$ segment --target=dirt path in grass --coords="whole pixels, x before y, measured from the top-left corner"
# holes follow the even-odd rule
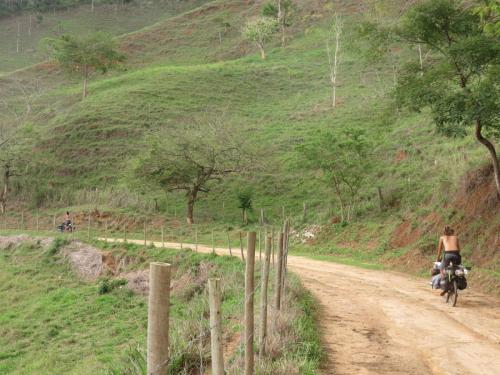
[[[462,291],[455,309],[447,304],[422,279],[391,272],[370,270],[289,255],[289,265],[320,303],[320,328],[327,354],[323,369],[324,374],[350,375],[357,374],[406,374],[459,374],[500,375],[500,301],[469,290]],[[198,252],[211,252],[212,248],[199,245]],[[228,255],[228,249],[216,248],[217,254]],[[165,243],[167,248],[180,248],[178,243]],[[193,245],[184,244],[185,248],[194,248]],[[239,250],[232,253],[238,257]]]

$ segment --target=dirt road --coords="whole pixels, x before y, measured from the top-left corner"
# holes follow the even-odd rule
[[[311,260],[303,257],[289,256],[289,266],[303,281],[320,303],[320,325],[328,360],[324,363],[324,374],[353,375],[362,374],[461,374],[500,375],[500,301],[469,290],[463,291],[455,308],[451,307],[428,286],[425,280],[397,273],[369,270],[328,262]],[[212,252],[210,247],[198,246],[199,252]],[[229,255],[227,249],[215,248],[218,254]],[[178,243],[166,243],[167,248],[180,248]],[[184,248],[195,246],[184,243]],[[158,247],[162,243],[153,243]]]

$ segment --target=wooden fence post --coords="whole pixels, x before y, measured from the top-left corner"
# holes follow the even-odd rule
[[[105,242],[108,242],[108,233],[107,235],[108,227],[108,222],[109,221],[105,220]]]
[[[239,234],[240,246],[241,258],[244,262],[245,260],[243,249],[243,246],[242,233],[240,230]]]
[[[264,220],[265,222],[264,215],[264,211],[262,207],[260,210],[260,220],[261,226],[264,225]]]
[[[230,256],[232,256],[232,252],[230,238],[229,231],[225,232],[227,233],[228,249],[229,249]]]
[[[144,246],[148,245],[147,244],[147,237],[146,226],[146,222],[144,222],[144,226],[143,230],[144,234]]]
[[[261,245],[262,241],[261,234],[261,229],[259,229],[258,236],[258,241],[259,257],[259,261],[263,260],[262,259],[262,243]]]
[[[56,216],[54,213],[53,218],[53,228],[56,229]]]
[[[150,264],[149,287],[150,285],[148,309],[147,370],[148,375],[166,375],[167,371],[169,355],[169,317],[170,295],[170,280],[171,268],[170,264],[155,262]]]
[[[162,225],[161,230],[161,238],[162,248],[165,248],[164,235],[164,228]]]
[[[255,254],[256,233],[251,231],[248,235],[246,268],[245,273],[245,358],[244,375],[254,375],[254,349],[253,345],[254,341],[254,276]]]
[[[127,225],[125,222],[124,227],[124,242],[126,245],[127,241]]]
[[[214,229],[212,229],[212,253],[215,254],[215,244],[214,233]]]
[[[211,341],[212,375],[224,375],[223,347],[222,336],[221,298],[221,279],[215,278],[211,278],[208,280],[209,292],[210,322],[211,334]]]
[[[278,247],[278,253],[276,269],[275,292],[275,296],[274,307],[276,311],[279,311],[281,306],[281,294],[282,276],[283,254],[283,239],[284,235],[280,232],[279,236]]]
[[[289,240],[289,220],[287,219],[284,224],[283,231],[283,252],[282,277],[282,281],[281,292],[284,296],[287,267],[288,246]]]
[[[89,213],[88,219],[87,236],[88,241],[90,241],[91,235],[90,236],[91,232],[91,214]]]
[[[272,255],[272,263],[273,269],[275,266],[275,237],[274,228],[273,226],[271,230],[272,246],[272,251],[271,249]]]
[[[196,224],[195,229],[195,252],[198,252],[198,227]]]
[[[266,235],[265,252],[265,257],[262,276],[261,285],[260,315],[259,336],[260,349],[259,350],[259,357],[262,357],[265,353],[266,348],[267,328],[267,310],[268,300],[267,296],[268,286],[269,272],[271,249],[271,237]]]
[[[24,229],[24,212],[21,212],[21,229]]]

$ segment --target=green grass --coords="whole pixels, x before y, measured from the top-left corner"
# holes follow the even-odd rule
[[[193,241],[192,230],[183,226],[184,194],[159,191],[137,192],[130,174],[130,163],[144,147],[142,141],[144,135],[159,128],[181,128],[206,111],[217,116],[224,112],[226,120],[236,126],[257,156],[259,168],[248,176],[233,176],[212,187],[210,194],[201,196],[195,207],[195,218],[200,224],[202,240],[210,244],[211,228],[217,228],[219,246],[227,243],[223,233],[229,228],[240,229],[241,223],[236,193],[244,186],[254,191],[252,225],[258,221],[260,207],[264,208],[268,223],[277,227],[282,221],[282,207],[298,229],[314,224],[324,224],[323,237],[316,242],[319,248],[305,251],[321,254],[329,254],[328,244],[333,244],[340,257],[370,264],[380,259],[402,256],[408,249],[391,249],[390,240],[393,232],[406,217],[426,232],[425,217],[434,212],[445,221],[461,222],[460,213],[453,214],[454,195],[466,172],[485,163],[487,154],[471,137],[452,139],[437,134],[428,112],[414,114],[396,110],[392,99],[393,71],[390,65],[366,61],[363,42],[357,37],[356,28],[362,17],[345,4],[345,24],[342,62],[339,68],[338,107],[330,108],[329,71],[325,47],[334,9],[320,1],[296,1],[298,8],[287,46],[281,49],[277,36],[268,46],[268,60],[261,61],[253,46],[242,40],[240,29],[245,19],[259,12],[258,8],[233,0],[218,0],[174,17],[168,17],[150,26],[122,36],[119,41],[129,57],[124,69],[92,78],[89,97],[81,102],[79,79],[43,69],[22,71],[19,76],[28,80],[39,77],[46,89],[34,98],[33,109],[38,117],[28,119],[20,128],[28,141],[26,155],[34,155],[30,173],[17,179],[14,195],[24,209],[87,211],[96,209],[121,219],[129,218],[138,233],[144,221],[166,222],[169,230],[182,231],[182,237]],[[320,131],[340,132],[347,128],[364,130],[372,146],[366,184],[361,191],[356,222],[347,226],[330,226],[328,221],[339,216],[339,206],[331,185],[317,172],[303,165],[303,156],[296,147],[321,137]],[[3,76],[0,96],[14,108],[23,109],[25,104],[9,76]],[[377,188],[381,188],[389,209],[380,213]],[[402,48],[401,60],[418,58],[416,52]],[[220,43],[218,37],[222,20],[231,24]],[[480,247],[484,240],[474,235],[468,251]],[[473,223],[476,228],[492,225],[479,219]],[[429,248],[430,238],[424,238],[418,245]],[[159,224],[153,230],[158,239]],[[156,198],[158,210],[153,209]],[[308,212],[303,215],[304,203]]]
[[[52,11],[40,14],[41,20],[37,20],[37,14],[32,14],[31,21],[31,35],[29,26],[30,22],[30,16],[28,12],[0,20],[0,34],[3,36],[0,41],[0,73],[14,71],[45,60],[44,52],[40,50],[39,41],[45,37],[53,37],[66,33],[81,35],[97,31],[101,31],[115,35],[119,35],[141,29],[146,26],[198,6],[207,1],[197,0],[193,0],[180,4],[167,4],[158,0],[153,4],[143,4],[139,7],[135,5],[125,5],[116,7],[112,5],[97,5],[93,14],[90,5],[86,5],[66,10]],[[20,26],[20,50],[16,53],[17,26],[18,22]]]
[[[0,298],[5,302],[0,308],[0,373],[19,374],[53,374],[124,373],[133,361],[144,363],[147,318],[147,300],[122,287],[121,279],[111,280],[106,278],[91,282],[80,281],[61,258],[57,250],[68,242],[68,238],[58,237],[52,246],[45,250],[35,242],[0,250]],[[206,255],[186,250],[182,251],[94,242],[118,257],[129,257],[134,260],[124,271],[142,270],[148,267],[149,262],[158,261],[172,263],[174,279],[197,273],[200,266],[208,267],[208,277],[220,277],[223,281],[223,326],[228,335],[238,335],[243,312],[244,264],[235,258]],[[209,334],[208,320],[204,318],[208,313],[206,285],[188,280],[173,291],[171,299],[171,373],[176,374],[199,364],[198,337]],[[310,294],[304,291],[297,279],[292,277],[287,296],[292,319],[284,324],[293,334],[294,340],[284,342],[277,358],[264,360],[262,367],[279,369],[280,364],[304,367],[306,373],[314,374],[319,365],[320,351],[318,336],[314,323],[313,303]],[[207,365],[210,357],[208,341],[203,339],[202,357]],[[231,361],[237,361],[242,352],[237,351]],[[258,291],[254,300],[260,300]]]

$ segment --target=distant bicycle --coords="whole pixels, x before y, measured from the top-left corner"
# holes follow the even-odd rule
[[[73,233],[76,229],[76,226],[71,222],[67,223],[63,223],[57,227],[57,230],[62,233],[67,232]]]
[[[457,302],[458,296],[458,291],[466,289],[467,285],[467,281],[465,277],[468,269],[462,266],[455,266],[451,262],[449,266],[445,268],[445,279],[441,281],[441,287],[446,293],[446,303],[452,302],[452,306],[455,307]]]

